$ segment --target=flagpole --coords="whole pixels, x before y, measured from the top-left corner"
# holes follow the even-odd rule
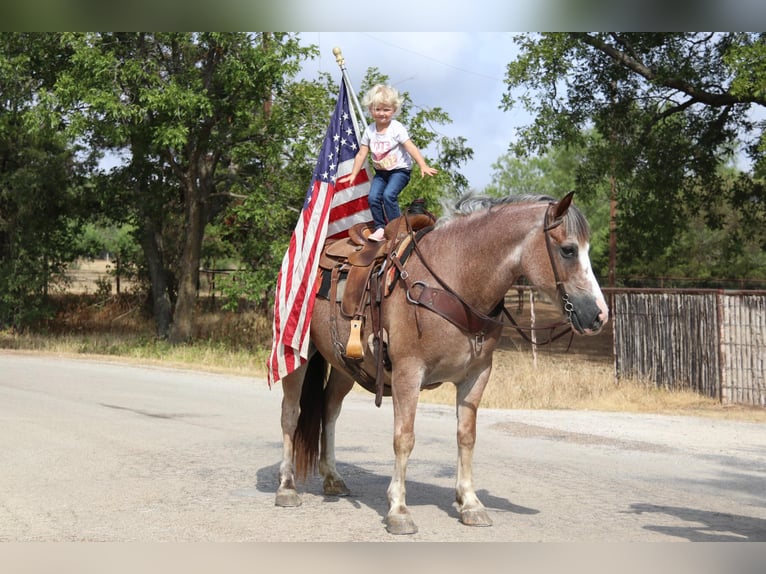
[[[332,51],[336,58],[336,61],[341,71],[347,90],[350,94],[351,98],[361,121],[365,121],[365,116],[349,78],[345,64],[345,59],[342,54],[340,47],[334,47]],[[356,117],[352,117],[358,139],[361,132]]]

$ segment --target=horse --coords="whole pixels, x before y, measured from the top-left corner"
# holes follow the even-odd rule
[[[324,495],[345,497],[351,493],[335,466],[335,425],[345,396],[356,382],[368,382],[378,374],[380,351],[386,355],[381,377],[387,397],[391,396],[394,419],[394,470],[387,491],[389,507],[384,523],[390,534],[414,534],[418,528],[406,504],[406,466],[415,443],[414,422],[420,392],[446,382],[455,383],[458,450],[455,493],[461,523],[471,526],[492,526],[491,518],[474,491],[471,462],[476,438],[476,414],[491,372],[493,353],[501,337],[505,295],[521,276],[559,305],[568,329],[580,335],[596,335],[608,319],[608,309],[588,258],[590,226],[568,193],[561,201],[548,196],[514,196],[492,198],[468,194],[458,199],[427,233],[418,233],[413,253],[404,263],[389,256],[386,265],[397,264],[399,273],[391,290],[382,297],[379,321],[381,338],[367,337],[362,359],[350,360],[343,355],[343,344],[350,333],[350,320],[338,317],[335,301],[316,298],[310,325],[310,357],[306,363],[282,379],[283,393],[281,417],[283,448],[275,505],[288,508],[302,504],[295,483],[318,470],[323,480]],[[455,321],[455,307],[465,316]],[[364,321],[369,325],[369,312]]]

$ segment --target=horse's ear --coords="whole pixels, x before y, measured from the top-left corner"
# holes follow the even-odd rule
[[[570,206],[574,195],[574,191],[570,191],[557,203],[555,217],[554,219],[558,219],[564,215]]]

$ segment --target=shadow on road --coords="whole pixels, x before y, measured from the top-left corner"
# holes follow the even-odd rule
[[[375,473],[353,464],[338,463],[337,467],[352,492],[351,496],[344,499],[357,508],[362,504],[374,510],[384,519],[388,511],[388,504],[386,493],[391,476]],[[426,505],[433,505],[455,519],[460,519],[455,502],[455,492],[453,487],[445,487],[419,481],[407,480],[407,500],[409,506]],[[488,510],[528,515],[538,514],[539,510],[514,504],[507,499],[493,495],[486,490],[480,489],[476,493]],[[265,493],[276,493],[278,485],[279,463],[258,469],[256,476],[256,490]],[[320,477],[314,475],[298,485],[299,494],[306,493],[322,495],[322,483]],[[326,496],[326,502],[336,502],[340,497]]]
[[[663,514],[677,518],[690,524],[677,526],[645,524],[643,528],[668,535],[686,539],[693,542],[727,542],[766,541],[766,520],[752,517],[681,507],[676,507],[639,503],[631,505],[630,512],[638,514]]]

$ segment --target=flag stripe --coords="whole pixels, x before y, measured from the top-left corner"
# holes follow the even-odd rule
[[[367,199],[370,183],[370,176],[365,169],[353,182],[342,182],[336,187],[336,179],[351,172],[358,147],[357,122],[353,107],[349,103],[349,87],[344,79],[341,83],[338,99],[325,136],[303,207],[282,262],[278,276],[275,294],[272,350],[267,364],[269,385],[280,380],[307,361],[311,317],[316,295],[314,287],[318,270],[318,258],[327,236],[342,237],[353,223],[371,221]]]

